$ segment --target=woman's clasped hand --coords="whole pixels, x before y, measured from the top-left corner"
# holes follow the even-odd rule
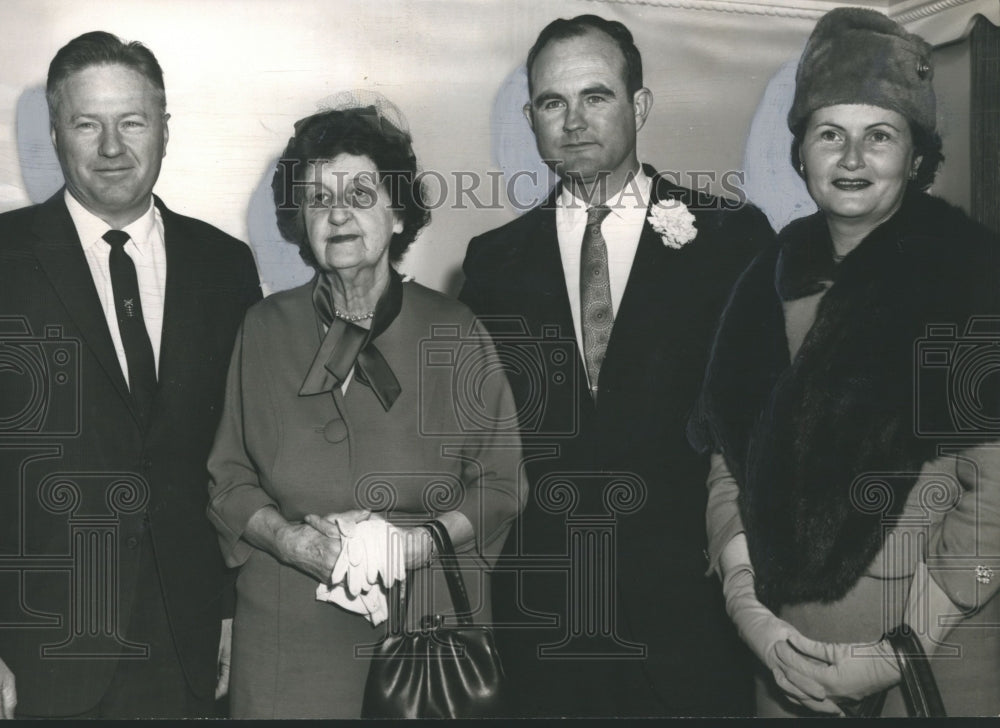
[[[835,704],[844,701],[855,702],[897,684],[902,677],[891,645],[885,639],[871,644],[830,643],[808,639],[797,632],[775,648],[781,675],[795,692],[807,694],[814,703],[821,695],[826,704],[806,705],[819,712],[830,712],[829,700]],[[837,713],[843,712],[834,704]]]
[[[342,538],[333,518],[329,520],[313,515],[306,515],[303,523],[290,523],[281,530],[279,538],[280,548],[285,556],[284,560],[323,582],[329,582],[335,566],[340,558],[343,546]],[[332,524],[326,528],[318,527],[322,523]],[[357,515],[366,514],[364,510],[356,510]],[[350,512],[343,514],[350,517]]]

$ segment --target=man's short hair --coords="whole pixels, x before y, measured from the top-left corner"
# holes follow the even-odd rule
[[[538,55],[550,42],[583,36],[594,29],[610,37],[616,44],[624,56],[625,64],[625,77],[627,92],[631,95],[643,87],[643,79],[641,55],[634,42],[632,34],[625,25],[617,21],[611,21],[592,14],[585,14],[569,19],[560,18],[553,21],[542,30],[528,54],[526,65],[529,85],[529,96],[533,93],[531,76],[533,67]]]
[[[126,43],[111,33],[100,31],[92,31],[79,36],[60,49],[50,63],[46,87],[46,94],[50,115],[54,119],[62,83],[71,75],[92,66],[107,65],[122,65],[141,74],[150,82],[156,91],[164,112],[166,108],[166,100],[162,69],[151,51],[138,41]]]

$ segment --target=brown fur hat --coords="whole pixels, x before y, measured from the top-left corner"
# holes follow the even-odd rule
[[[893,110],[904,116],[910,123],[932,133],[936,127],[936,104],[932,81],[931,46],[920,37],[906,32],[899,24],[877,11],[852,7],[841,7],[830,11],[819,20],[803,52],[797,71],[794,101],[788,116],[788,126],[795,133],[800,132],[812,113],[819,108],[840,104],[867,104]]]

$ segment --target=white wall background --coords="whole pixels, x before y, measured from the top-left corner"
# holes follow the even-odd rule
[[[0,3],[0,211],[27,205],[59,181],[40,104],[49,60],[62,45],[83,32],[100,28],[145,43],[156,55],[165,71],[171,138],[156,192],[177,212],[199,217],[252,244],[265,279],[272,288],[283,287],[301,274],[294,249],[278,240],[267,190],[273,161],[290,136],[294,120],[316,111],[318,102],[341,90],[360,88],[375,89],[393,100],[408,118],[421,166],[450,178],[456,170],[480,174],[542,168],[519,108],[527,98],[520,66],[538,31],[551,19],[591,12],[622,21],[631,29],[643,54],[646,84],[656,96],[652,114],[640,137],[640,157],[658,168],[680,172],[741,170],[750,126],[769,81],[782,64],[797,57],[814,23],[814,18],[684,9],[591,0],[387,0],[371,3],[344,0],[5,0]],[[402,269],[427,285],[455,294],[461,281],[459,269],[469,237],[513,218],[518,212],[507,204],[491,210],[445,206],[433,211],[432,222],[409,251]],[[968,204],[967,151],[963,173],[961,149],[967,148],[968,88],[957,88],[968,73],[967,53],[946,49],[938,76],[950,79],[951,88],[940,95],[949,166],[937,189],[959,204]],[[772,162],[777,171],[749,170],[748,189],[785,189],[789,198],[802,195],[785,157]],[[775,135],[785,133],[783,123],[771,124]],[[747,159],[759,166],[760,155],[748,154]]]

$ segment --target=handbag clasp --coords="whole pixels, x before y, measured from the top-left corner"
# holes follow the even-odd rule
[[[433,631],[438,629],[444,625],[445,619],[444,615],[438,614],[431,615],[425,615],[421,618],[420,625],[422,631]]]

